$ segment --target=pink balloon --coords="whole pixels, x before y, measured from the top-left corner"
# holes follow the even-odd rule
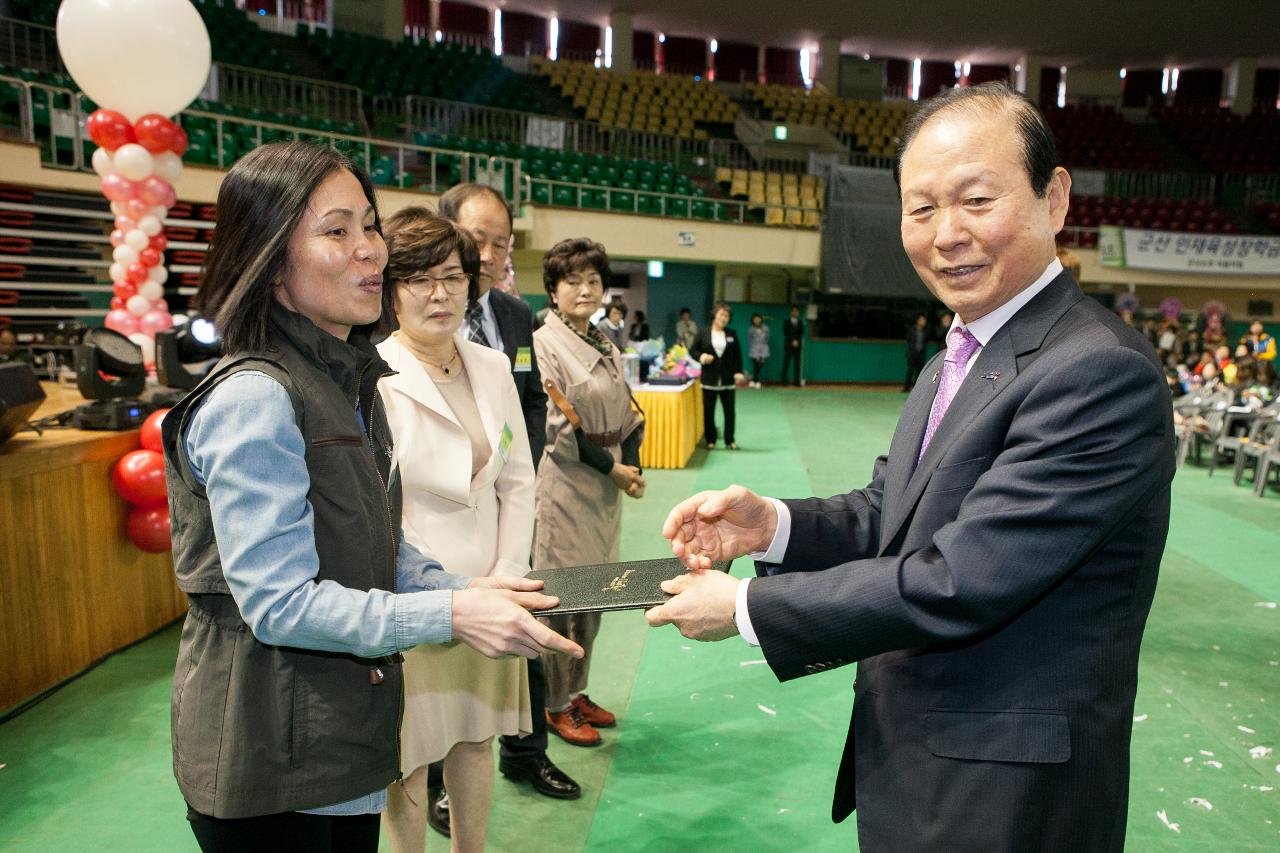
[[[113,230],[110,236],[110,242],[113,247],[116,247],[122,245],[124,241],[124,236],[125,232],[117,228],[118,229]]]
[[[158,205],[169,209],[176,203],[176,194],[171,185],[158,176],[152,175],[139,183],[138,197],[149,205]]]
[[[117,215],[114,220],[115,228],[126,233],[138,227],[135,220],[125,215]]]
[[[138,185],[113,172],[102,178],[100,185],[102,193],[112,201],[127,202],[136,199],[139,191]]]
[[[152,335],[172,327],[172,319],[167,311],[152,310],[145,314],[138,323],[138,330],[145,334]]]
[[[127,201],[126,206],[126,213],[129,218],[136,222],[146,215],[149,210],[149,204],[137,198]]]
[[[153,309],[159,311],[169,314],[170,312],[169,306],[166,299],[161,298],[156,300],[153,304]]]
[[[105,319],[104,324],[107,328],[127,336],[138,331],[138,319],[126,310],[116,310],[109,311]]]

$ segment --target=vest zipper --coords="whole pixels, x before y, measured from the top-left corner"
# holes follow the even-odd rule
[[[391,472],[389,467],[387,478],[384,480],[372,454],[387,449],[378,447],[378,441],[374,431],[376,420],[376,409],[379,397],[376,382],[372,393],[367,423],[367,429],[371,454],[368,459],[379,481],[383,486],[382,492],[391,546],[391,590],[394,595],[398,592],[396,565],[399,543],[391,513],[391,507],[388,494]],[[402,747],[402,725],[404,701],[404,681],[402,672],[400,696],[400,711],[396,719],[396,747],[397,781],[403,782],[403,774],[399,764]],[[360,372],[356,385],[358,398],[367,368],[367,364]],[[385,658],[385,663],[402,662],[404,657],[398,652]],[[388,464],[391,460],[391,455],[388,451]]]

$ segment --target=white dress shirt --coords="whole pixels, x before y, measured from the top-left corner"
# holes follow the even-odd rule
[[[965,325],[957,314],[953,318],[951,330],[963,325],[977,340],[980,346],[965,365],[965,376],[976,361],[981,350],[1013,316],[1063,271],[1062,263],[1055,257],[1038,279],[1005,303],[981,318]],[[782,562],[789,540],[791,521],[789,510],[779,499],[767,498],[774,506],[777,516],[776,532],[772,541],[766,551],[750,554],[753,559],[764,563],[777,564]],[[748,644],[756,646],[760,645],[751,623],[747,603],[747,587],[751,578],[741,580],[737,589],[735,622],[741,636]]]

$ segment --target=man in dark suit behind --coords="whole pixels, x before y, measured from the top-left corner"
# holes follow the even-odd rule
[[[792,371],[793,378],[792,385],[801,386],[801,363],[804,335],[804,323],[799,306],[791,305],[789,317],[783,322],[784,353],[781,382],[786,385],[788,369]]]
[[[908,392],[913,388],[922,371],[927,358],[927,349],[929,333],[927,315],[920,313],[915,316],[913,324],[907,329],[906,338],[907,372],[905,377],[903,391]]]
[[[492,287],[504,272],[513,228],[513,215],[504,198],[490,187],[477,184],[459,184],[443,194],[439,202],[440,214],[467,229],[477,242],[481,258],[480,294],[475,310],[470,309],[460,333],[477,342],[505,352],[512,363],[513,377],[522,405],[534,467],[538,465],[544,450],[547,400],[532,344],[533,319],[530,307],[522,300]],[[528,672],[533,730],[527,737],[500,736],[499,771],[510,780],[530,782],[537,792],[556,799],[577,799],[580,795],[580,786],[548,759],[545,710],[546,675],[539,659],[529,661]],[[434,829],[448,835],[448,799],[440,777],[433,773],[429,780],[429,820]]]
[[[1167,534],[1173,465],[1171,413],[1160,367],[1144,339],[1084,294],[1055,257],[1055,239],[1067,212],[1070,178],[1056,163],[1052,134],[1036,108],[1000,83],[950,91],[925,105],[907,124],[898,164],[903,244],[923,282],[956,314],[945,349],[925,369],[940,381],[917,384],[905,405],[887,456],[877,459],[869,486],[834,498],[773,501],[738,486],[694,496],[674,508],[663,529],[675,553],[697,570],[663,585],[676,596],[647,615],[652,625],[674,622],[687,637],[719,640],[737,633],[758,646],[782,681],[858,661],[851,726],[836,783],[832,819],[843,820],[856,806],[862,851],[1121,851],[1125,837],[1131,732],[1139,647]],[[758,577],[743,581],[706,569],[711,561],[755,552]]]

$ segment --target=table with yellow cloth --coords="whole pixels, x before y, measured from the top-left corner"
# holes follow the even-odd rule
[[[703,431],[703,404],[700,381],[694,380],[682,386],[669,386],[642,384],[634,389],[635,399],[643,409],[646,417],[644,438],[640,451],[641,464],[644,469],[659,468],[685,468]]]

